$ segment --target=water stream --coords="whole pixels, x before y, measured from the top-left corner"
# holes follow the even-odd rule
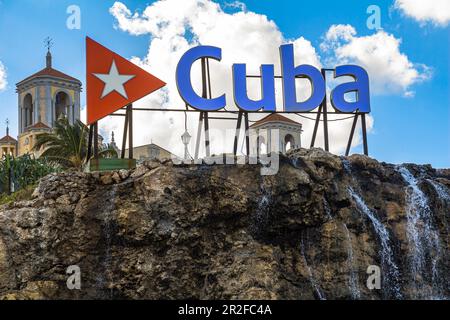
[[[357,272],[355,271],[354,266],[353,248],[352,243],[351,236],[347,226],[344,222],[343,225],[345,232],[346,230],[347,244],[347,264],[350,271],[349,284],[350,292],[353,300],[354,299],[360,299],[361,297],[361,293],[359,289],[359,284]]]
[[[366,216],[369,220],[379,240],[381,246],[381,250],[380,254],[381,258],[382,270],[384,277],[382,278],[383,286],[383,295],[386,297],[392,297],[398,299],[402,298],[401,290],[399,285],[400,275],[399,269],[395,262],[392,248],[392,244],[390,239],[388,230],[378,218],[374,212],[369,208],[360,194],[353,189],[353,187],[348,187],[348,192],[355,202],[359,212]],[[345,171],[351,178],[351,181],[358,187],[358,183],[355,179],[352,170],[351,163],[346,159],[342,159],[342,163]]]
[[[97,285],[98,289],[106,293],[103,298],[107,299],[112,300],[114,295],[112,285],[113,281],[112,260],[112,251],[113,229],[113,214],[116,207],[115,203],[116,199],[117,191],[117,185],[113,185],[109,191],[107,204],[104,208],[102,213],[103,221],[103,236],[105,245],[102,259],[101,264],[102,269],[99,276],[97,278]]]
[[[393,297],[397,299],[403,298],[399,286],[399,270],[394,260],[393,252],[391,246],[391,242],[387,228],[386,228],[376,216],[374,212],[368,207],[362,197],[349,186],[348,191],[355,202],[359,211],[369,219],[380,242],[381,248],[381,264],[382,274],[385,276],[382,278],[383,288],[383,292],[386,297]]]
[[[438,232],[433,223],[433,213],[429,205],[428,199],[424,192],[419,188],[419,181],[405,166],[398,166],[396,169],[402,176],[407,185],[405,192],[406,196],[407,236],[409,244],[409,264],[411,275],[413,289],[415,293],[415,298],[424,299],[441,299],[443,287],[439,266],[441,254],[441,246]]]
[[[310,266],[307,261],[305,253],[304,243],[302,238],[300,245],[301,256],[304,264],[308,273],[309,280],[314,291],[316,295],[319,300],[326,300],[326,298],[319,285],[314,277]]]

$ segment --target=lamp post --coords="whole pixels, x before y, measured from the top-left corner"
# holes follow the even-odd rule
[[[186,130],[183,135],[181,137],[183,143],[185,147],[184,150],[184,160],[190,160],[190,158],[188,150],[188,146],[190,142],[191,138],[191,136]]]
[[[187,114],[188,113],[184,112],[185,116],[185,131],[181,137],[182,141],[185,147],[184,150],[184,159],[185,161],[189,161],[191,160],[191,156],[189,155],[188,146],[190,142],[191,138],[191,136],[188,132],[187,127]],[[188,107],[186,104],[186,109],[188,109]]]

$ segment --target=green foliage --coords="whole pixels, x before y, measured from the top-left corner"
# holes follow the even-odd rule
[[[31,185],[25,187],[25,188],[18,191],[9,195],[5,193],[1,194],[0,195],[0,205],[3,205],[13,203],[18,201],[31,200],[33,192],[37,185],[33,184]]]
[[[50,173],[61,171],[61,168],[56,164],[51,162],[46,158],[34,159],[28,154],[18,158],[14,158],[6,154],[0,161],[0,192],[8,192],[8,183],[12,183],[13,187],[13,190],[19,190],[31,185],[36,184],[39,179]]]
[[[67,118],[60,118],[55,123],[52,132],[48,133],[44,133],[37,136],[37,140],[34,149],[39,150],[43,147],[45,149],[41,156],[57,163],[66,168],[74,168],[81,170],[86,157],[87,152],[88,130],[87,126],[78,120],[74,125],[71,126]]]
[[[78,170],[82,170],[83,166],[87,161],[88,137],[89,130],[87,126],[79,120],[72,126],[66,118],[61,118],[56,121],[52,132],[38,135],[36,144],[34,148],[36,151],[44,147],[44,151],[41,155],[41,157],[57,163],[64,168],[74,168]],[[109,145],[100,147],[99,156],[103,158],[113,158],[118,156],[116,151]]]

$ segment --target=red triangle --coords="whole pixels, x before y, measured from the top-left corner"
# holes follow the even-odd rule
[[[87,123],[90,125],[124,107],[165,86],[166,83],[124,58],[88,37],[86,38],[87,64],[87,69],[86,73],[87,83]],[[98,75],[109,75],[113,65],[113,61],[120,76],[134,76],[130,79],[122,78],[118,86],[108,86]],[[118,91],[123,88],[123,93]]]

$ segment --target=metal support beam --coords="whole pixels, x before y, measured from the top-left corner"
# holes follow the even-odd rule
[[[125,152],[127,139],[128,127],[128,121],[129,117],[128,110],[125,114],[124,129],[123,133],[122,146],[121,155],[121,159],[124,159],[125,157]]]
[[[245,131],[246,149],[246,153],[249,158],[250,155],[250,149],[249,132],[249,124],[248,113],[244,113],[245,119]]]
[[[92,155],[92,150],[93,132],[93,125],[90,125],[89,127],[88,144],[87,155],[87,159],[85,160],[89,161],[91,159]]]
[[[352,142],[354,134],[355,129],[357,124],[359,114],[357,113],[354,118],[354,119],[351,130],[347,146],[345,156],[348,156],[350,152]]]
[[[133,147],[134,149],[133,140],[133,115],[132,104],[131,104],[127,106],[128,117],[128,121],[129,139],[129,144],[128,142],[129,148],[129,159],[133,159]]]
[[[209,157],[210,157],[210,142],[209,131],[209,127],[208,112],[204,112],[204,116],[205,134],[205,148],[206,156]]]
[[[98,131],[98,122],[96,122],[92,125],[94,125],[94,157],[97,161],[99,157],[99,147],[98,142],[99,138]]]
[[[323,101],[322,103],[323,119],[324,137],[324,141],[325,151],[329,151],[329,144],[328,129],[327,110],[327,95],[325,91],[325,96]],[[323,70],[322,68],[321,72],[324,79],[326,80],[326,76],[324,68]]]
[[[368,144],[367,137],[366,120],[364,112],[363,114],[361,114],[362,125],[363,143],[364,153],[367,157],[368,155]]]
[[[315,144],[316,137],[320,120],[322,109],[322,103],[319,107],[317,114],[317,116],[315,122],[313,133],[311,141],[310,148],[313,148]]]
[[[237,154],[238,143],[241,127],[242,117],[243,113],[241,112],[239,112],[237,122],[236,131],[234,141],[234,145],[233,152],[236,157]]]
[[[203,112],[201,112],[199,116],[199,122],[198,127],[196,140],[195,155],[195,160],[197,160],[199,155],[199,149],[201,136],[201,132],[203,124]]]

